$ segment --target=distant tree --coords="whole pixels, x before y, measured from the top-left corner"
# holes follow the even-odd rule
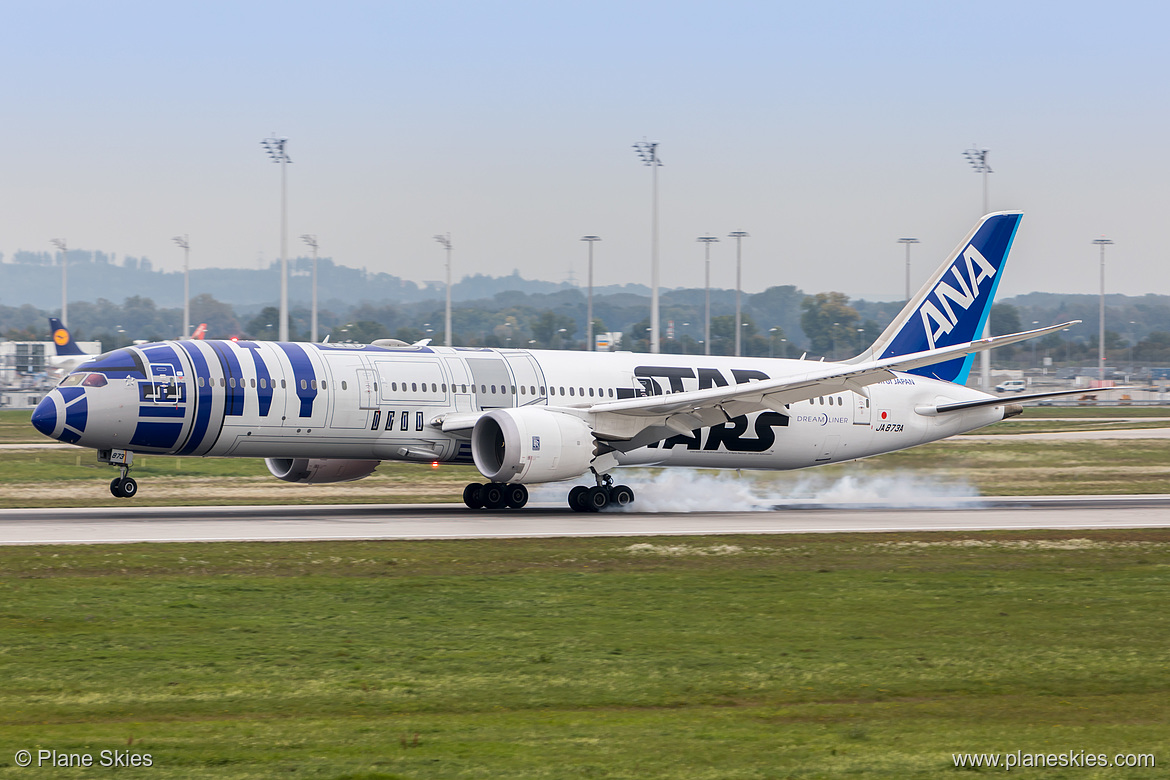
[[[249,337],[255,340],[273,341],[279,339],[279,329],[280,313],[277,307],[270,306],[262,309],[260,313],[246,324],[245,328]],[[289,330],[289,339],[292,341],[299,340],[290,315]]]
[[[828,292],[805,297],[802,303],[801,327],[809,341],[814,353],[835,358],[841,353],[854,350],[858,337],[857,330],[860,317],[857,311],[849,305],[849,297],[839,292]]]

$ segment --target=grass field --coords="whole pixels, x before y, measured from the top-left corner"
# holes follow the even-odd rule
[[[149,753],[154,766],[135,775],[163,778],[931,778],[951,775],[952,753],[985,751],[1147,753],[1170,762],[1170,618],[1163,601],[1170,579],[1170,532],[1165,531],[901,535],[49,547],[0,549],[0,777],[84,777],[84,770],[17,769],[12,758],[20,748],[94,753],[104,749]],[[1155,770],[1016,770],[1011,777],[1161,777]]]

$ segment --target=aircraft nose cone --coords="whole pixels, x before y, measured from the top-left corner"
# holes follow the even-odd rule
[[[57,426],[58,416],[57,405],[51,392],[41,400],[33,412],[31,419],[32,425],[41,433],[51,438]]]

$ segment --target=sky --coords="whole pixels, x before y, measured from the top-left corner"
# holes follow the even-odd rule
[[[712,248],[712,286],[735,285],[735,244],[726,234],[742,229],[743,285],[748,292],[790,283],[810,293],[838,289],[854,298],[897,299],[904,295],[905,249],[896,239],[913,236],[912,279],[916,289],[974,225],[983,210],[982,179],[961,154],[972,145],[989,150],[989,208],[1026,212],[999,295],[1098,292],[1098,237],[1109,237],[1106,286],[1109,292],[1170,294],[1170,260],[1160,234],[1170,204],[1167,148],[1170,5],[1150,2],[654,2],[595,0],[464,2],[148,2],[0,2],[0,101],[0,252],[50,251],[56,237],[77,248],[149,257],[157,268],[181,269],[182,253],[171,237],[189,235],[191,266],[257,267],[280,256],[281,173],[259,143],[271,134],[287,138],[288,252],[308,256],[301,234],[316,234],[321,253],[340,263],[421,281],[442,280],[444,253],[434,234],[451,233],[454,277],[476,273],[585,281],[588,234],[596,235],[594,280],[597,285],[650,282],[651,175],[631,146],[642,139],[659,142],[658,201],[662,285],[700,288],[704,282],[702,234],[722,236]]]

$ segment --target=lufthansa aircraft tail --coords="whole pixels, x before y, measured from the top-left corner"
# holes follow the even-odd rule
[[[59,319],[50,317],[49,319],[52,336],[56,349],[57,356],[62,357],[84,356],[87,354],[78,347],[70,332]]]
[[[858,362],[904,355],[961,344],[979,339],[983,333],[1014,237],[1022,216],[1022,212],[999,212],[985,215],[961,244],[956,248],[868,350],[849,362]],[[966,382],[974,356],[970,354],[964,357],[915,369],[911,373],[961,384]]]

